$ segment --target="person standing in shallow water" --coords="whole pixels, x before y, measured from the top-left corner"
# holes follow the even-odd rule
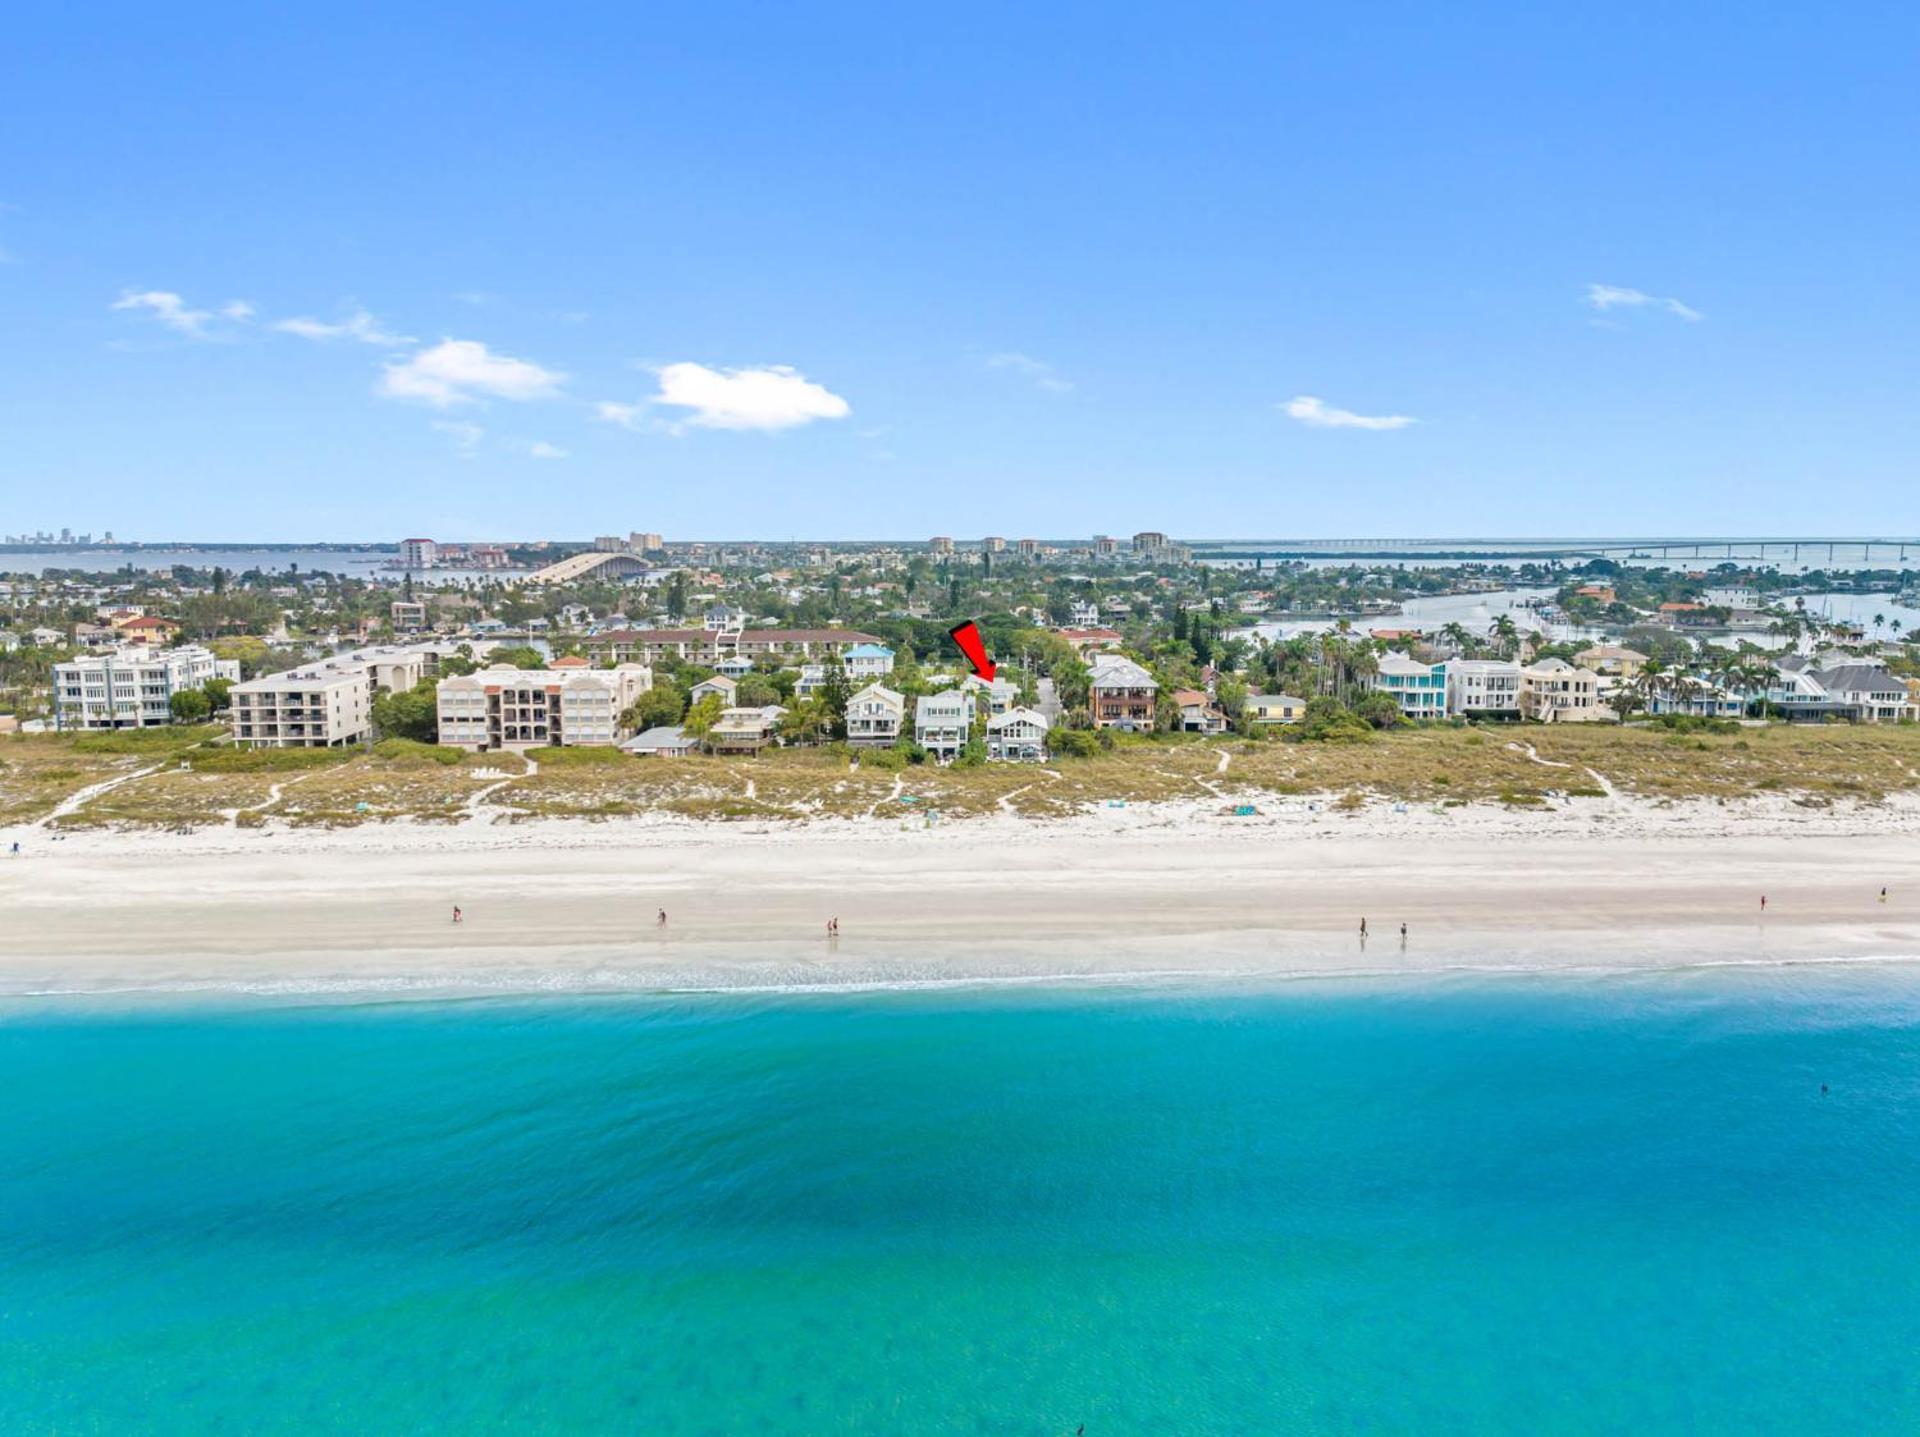
[[[1366,939],[1368,935],[1368,927],[1366,918],[1363,916],[1360,921],[1359,930],[1359,935],[1362,940]]]

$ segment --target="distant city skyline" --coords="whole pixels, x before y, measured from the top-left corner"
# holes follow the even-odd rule
[[[1920,449],[1920,288],[1910,283],[1920,203],[1907,160],[1920,129],[1909,69],[1920,18],[1788,8],[1755,25],[1710,14],[1390,6],[1352,15],[1238,6],[1116,15],[1108,8],[774,11],[723,4],[687,11],[544,15],[484,4],[430,25],[401,11],[278,14],[237,6],[21,14],[0,63],[0,120],[37,143],[17,148],[0,189],[0,482],[14,526],[59,530],[82,497],[124,534],[312,542],[418,535],[591,535],[625,512],[668,533],[1125,533],[1144,521],[1174,534],[1561,536],[1739,531],[1863,534],[1920,531],[1911,475]]]

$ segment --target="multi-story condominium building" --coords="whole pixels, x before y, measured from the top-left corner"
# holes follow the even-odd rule
[[[1456,716],[1498,718],[1518,717],[1520,711],[1521,672],[1518,664],[1510,661],[1454,659],[1444,664],[1448,713]]]
[[[708,747],[716,754],[754,754],[777,742],[779,723],[788,711],[777,704],[762,708],[737,708],[725,710],[710,729],[707,738]]]
[[[788,662],[845,653],[855,645],[880,643],[875,635],[847,629],[616,629],[589,638],[585,646],[595,657],[656,663],[668,657],[710,666],[732,656]]]
[[[664,549],[664,538],[660,533],[633,531],[629,536],[629,545],[634,552],[642,554],[656,553]]]
[[[987,757],[990,761],[1011,762],[1041,762],[1047,758],[1047,736],[1050,724],[1046,717],[1033,709],[1015,707],[988,721],[986,728]]]
[[[853,694],[848,701],[845,718],[848,743],[862,747],[890,747],[899,739],[905,716],[905,700],[902,695],[878,683],[872,683]]]
[[[415,632],[427,626],[427,606],[423,601],[411,600],[395,600],[390,603],[390,623],[396,632]]]
[[[425,538],[409,538],[400,543],[400,563],[403,569],[428,569],[436,566],[438,555],[438,547],[435,541]]]
[[[948,762],[957,757],[971,737],[974,714],[973,696],[962,688],[921,697],[916,701],[914,741],[939,761]]]
[[[1521,672],[1520,711],[1524,717],[1544,722],[1588,722],[1608,719],[1615,715],[1600,703],[1598,675],[1586,668],[1578,668],[1559,658],[1548,658],[1527,666]]]
[[[1299,722],[1304,717],[1306,704],[1303,699],[1283,694],[1249,694],[1246,713],[1249,722],[1256,726]]]
[[[1144,531],[1133,535],[1132,547],[1136,556],[1151,563],[1168,563],[1180,561],[1189,553],[1184,547],[1176,544],[1164,533],[1155,531]]]
[[[193,645],[164,650],[129,647],[81,657],[54,665],[55,726],[62,731],[133,728],[164,725],[172,722],[171,699],[175,693],[200,688],[213,678],[239,679],[238,663],[218,659],[205,648]]]
[[[1369,679],[1369,687],[1393,696],[1403,716],[1411,719],[1428,720],[1444,718],[1448,710],[1448,692],[1447,665],[1424,663],[1391,651],[1379,658],[1376,671]]]
[[[366,663],[334,660],[258,678],[236,685],[231,691],[230,725],[235,742],[244,747],[269,748],[337,747],[369,740],[372,734],[371,704],[373,691],[372,673]]]
[[[1028,538],[1017,541],[1016,548],[1017,556],[1024,560],[1032,560],[1038,558],[1039,546],[1036,540]]]
[[[857,684],[876,680],[893,672],[895,657],[893,649],[877,643],[858,643],[847,649],[843,658],[849,680]]]
[[[619,717],[651,686],[651,670],[645,665],[625,663],[613,669],[523,670],[510,665],[495,665],[472,674],[440,680],[436,687],[440,744],[476,750],[545,746],[611,746],[624,736]]]
[[[929,552],[935,556],[951,556],[954,551],[954,540],[948,536],[935,536],[929,540]]]
[[[493,545],[474,545],[469,548],[468,555],[469,563],[475,568],[492,570],[507,568],[509,557],[504,547]]]
[[[1090,685],[1090,704],[1094,726],[1098,728],[1116,728],[1132,731],[1151,731],[1154,725],[1156,682],[1140,665],[1120,655],[1100,655],[1094,659]]]
[[[996,536],[988,536],[982,540],[982,547],[984,552],[992,554],[1005,553],[1007,546],[1007,542],[1004,537]]]
[[[1117,558],[1120,552],[1118,540],[1110,536],[1095,535],[1092,544],[1092,553],[1095,558],[1109,560]]]

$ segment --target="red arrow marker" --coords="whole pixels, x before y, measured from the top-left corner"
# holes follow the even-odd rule
[[[950,629],[950,636],[972,665],[977,675],[984,680],[991,681],[996,671],[996,665],[986,650],[984,642],[976,623],[972,621],[966,621]]]

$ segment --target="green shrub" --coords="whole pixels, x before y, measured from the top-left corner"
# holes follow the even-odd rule
[[[195,725],[191,726],[170,726],[83,733],[73,739],[75,752],[101,754],[147,754],[182,749],[218,736],[225,731],[218,725]]]
[[[444,747],[407,738],[386,738],[375,744],[371,752],[376,760],[395,766],[459,765],[465,758],[464,752],[458,748]]]
[[[195,751],[187,756],[194,771],[215,774],[239,774],[307,771],[345,763],[358,755],[358,748],[309,748],[287,749],[222,747]]]
[[[576,746],[572,747],[546,747],[527,750],[526,756],[535,763],[543,767],[571,768],[576,767],[616,766],[629,762],[629,755],[616,746]]]

